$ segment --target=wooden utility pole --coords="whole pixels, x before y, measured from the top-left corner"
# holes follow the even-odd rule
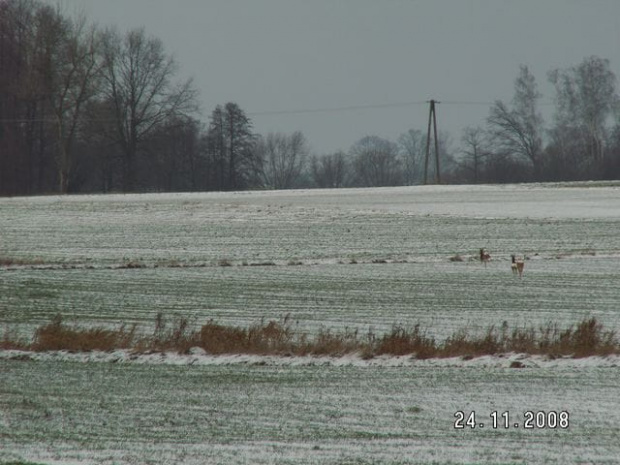
[[[430,103],[427,137],[424,178],[424,184],[427,185],[428,173],[428,165],[430,150],[431,124],[432,123],[434,130],[435,159],[435,181],[437,184],[441,183],[440,174],[439,152],[438,147],[437,125],[436,118],[435,104],[441,103],[432,99],[431,98]]]

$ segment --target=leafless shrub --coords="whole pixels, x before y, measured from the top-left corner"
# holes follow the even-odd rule
[[[169,350],[176,351],[180,353],[187,353],[192,346],[195,346],[195,333],[190,330],[190,324],[188,319],[184,317],[177,317],[171,324],[160,311],[156,316],[152,336],[146,336],[137,340],[133,348],[138,352],[145,351],[165,351]]]
[[[358,331],[346,328],[344,332],[336,333],[332,333],[329,329],[321,328],[314,340],[309,340],[306,345],[303,352],[314,355],[342,356],[349,353],[362,352],[364,348],[363,344],[358,339]]]
[[[604,330],[602,324],[597,321],[595,317],[586,319],[579,323],[573,331],[568,330],[564,336],[569,340],[569,345],[573,350],[573,356],[578,357],[584,357],[594,355],[608,355],[618,350],[618,344],[615,332],[608,330]]]
[[[435,355],[437,351],[437,346],[434,340],[426,335],[420,328],[419,323],[409,330],[401,326],[394,326],[391,332],[380,338],[377,343],[376,353],[379,355],[386,354],[399,356],[409,354],[416,354],[416,358],[424,359]]]
[[[218,324],[213,321],[209,321],[208,323],[202,326],[197,342],[197,346],[202,348],[208,353],[214,354],[237,353],[244,353],[247,349],[247,330],[240,328],[230,327]]]

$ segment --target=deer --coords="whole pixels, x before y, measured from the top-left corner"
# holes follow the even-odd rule
[[[481,248],[480,251],[480,261],[486,266],[488,262],[489,260],[490,262],[491,257],[489,253],[485,252],[484,248]]]
[[[513,253],[511,256],[511,268],[513,275],[516,275],[518,272],[518,268],[516,260],[516,257]]]
[[[516,261],[516,265],[519,276],[519,278],[522,278],[523,273],[524,269],[524,260],[522,259]]]
[[[514,275],[518,274],[521,279],[524,269],[524,260],[522,259],[516,259],[516,257],[514,254],[510,256],[512,261],[511,265],[511,269]]]

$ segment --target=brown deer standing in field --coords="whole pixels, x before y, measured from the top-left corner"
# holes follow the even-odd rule
[[[521,279],[523,273],[524,267],[524,260],[522,259],[517,260],[515,255],[514,254],[510,256],[512,260],[511,267],[513,274],[518,274]]]
[[[485,252],[484,248],[481,248],[480,251],[480,261],[486,266],[488,262],[489,260],[490,262],[491,257],[489,253]]]
[[[515,275],[518,273],[518,269],[516,261],[516,257],[513,253],[511,256],[511,269],[514,275]]]
[[[524,269],[524,259],[520,259],[516,261],[517,270],[520,278],[522,278],[523,273]]]

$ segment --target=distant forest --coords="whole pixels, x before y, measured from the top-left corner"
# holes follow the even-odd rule
[[[195,191],[324,187],[415,185],[423,182],[427,128],[413,128],[394,141],[369,134],[352,144],[348,152],[312,154],[303,132],[256,134],[247,113],[232,101],[214,107],[207,122],[199,119],[198,95],[191,82],[178,79],[178,65],[160,40],[141,28],[124,32],[92,25],[87,18],[69,16],[59,8],[35,0],[0,0],[0,196],[22,195],[109,192]],[[444,131],[439,134],[441,181],[447,183],[494,183],[620,179],[620,100],[609,60],[592,56],[569,68],[549,70],[547,77],[555,88],[553,121],[543,121],[537,83],[527,66],[521,65],[515,79],[513,100],[493,102],[484,126],[468,127],[455,139]]]

